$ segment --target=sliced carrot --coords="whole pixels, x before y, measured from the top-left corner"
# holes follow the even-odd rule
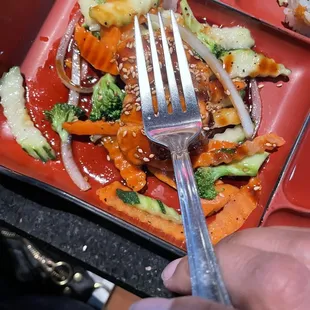
[[[217,184],[219,185],[215,185],[215,190],[219,193],[216,197],[215,199],[211,200],[201,199],[201,203],[204,215],[206,216],[210,216],[215,213],[221,210],[228,202],[231,199],[232,195],[236,194],[239,190],[240,189],[236,187],[229,184]]]
[[[159,232],[166,235],[168,238],[172,237],[180,243],[184,242],[183,226],[174,222],[166,220],[154,215],[150,214],[135,207],[125,204],[122,200],[117,197],[116,193],[116,189],[121,189],[125,191],[131,190],[119,182],[114,182],[98,190],[97,194],[102,202],[116,210],[122,215],[126,216],[129,222],[134,222],[141,227],[143,223],[145,229],[145,226],[149,227],[148,232],[153,230],[155,234]]]
[[[114,75],[118,75],[118,69],[115,60],[115,48],[111,47],[117,45],[119,38],[109,38],[114,41],[111,41],[108,46],[106,43],[99,40],[93,35],[83,27],[77,24],[75,30],[74,37],[82,57],[91,64],[94,68]]]
[[[273,133],[270,133],[265,135],[256,137],[253,141],[247,141],[242,144],[237,146],[234,151],[226,152],[222,152],[218,150],[214,150],[206,152],[192,158],[193,168],[212,166],[216,166],[223,163],[229,164],[233,161],[239,161],[248,156],[251,156],[258,153],[262,153],[265,151],[271,151],[285,144],[285,140]]]
[[[212,242],[214,244],[218,243],[222,239],[238,230],[242,226],[253,210],[257,207],[261,189],[261,184],[259,178],[252,178],[247,185],[243,186],[235,195],[232,195],[230,200],[225,206],[222,211],[217,214],[212,222],[208,226]]]
[[[212,139],[208,141],[208,146],[207,144],[208,151],[218,150],[221,149],[225,148],[225,149],[229,148],[233,148],[237,147],[238,144],[231,142],[226,141],[212,140]]]
[[[114,26],[112,26],[108,28],[103,28],[102,26],[100,33],[100,41],[115,52],[117,48],[117,45],[121,38],[121,31],[118,27]]]
[[[117,135],[117,139],[119,147],[127,160],[131,163],[135,165],[142,165],[147,163],[152,160],[152,155],[150,158],[151,152],[150,143],[148,139],[142,132],[143,126],[131,124],[133,125],[123,126],[119,129]]]
[[[63,124],[63,127],[68,133],[76,135],[108,135],[106,136],[116,135],[120,127],[119,123],[118,122],[112,123],[113,122],[97,121],[93,122],[89,120],[83,121],[78,120],[80,121],[71,122],[67,122]]]
[[[148,170],[154,175],[161,181],[167,184],[172,187],[172,188],[177,189],[176,183],[175,183],[174,179],[174,175],[173,171],[169,171],[163,170],[156,168],[152,167],[148,165]]]
[[[111,160],[113,160],[116,167],[119,170],[122,177],[126,182],[129,187],[135,191],[141,190],[146,184],[146,174],[137,166],[133,165],[128,161],[125,158],[119,147],[118,143],[116,138],[108,137],[103,140],[103,144],[109,153]]]

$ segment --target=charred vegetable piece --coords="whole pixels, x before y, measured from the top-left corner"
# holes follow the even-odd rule
[[[216,190],[214,185],[215,181],[224,176],[256,176],[260,168],[269,155],[266,151],[265,153],[253,155],[254,156],[244,158],[243,160],[227,165],[222,165],[214,167],[202,167],[198,169],[195,173],[195,177],[200,197],[205,199],[210,200],[214,199],[218,194]],[[220,149],[219,152],[225,152],[229,153],[235,151],[235,149]]]
[[[111,74],[107,74],[101,78],[99,82],[95,85],[94,90],[92,97],[92,108],[90,118],[93,122],[99,120],[103,118],[108,121],[118,120],[121,114],[122,106],[125,94],[115,83],[115,79]]]
[[[40,131],[36,128],[29,115],[25,105],[26,104],[25,95],[25,90],[23,86],[23,79],[19,67],[12,67],[8,73],[4,74],[0,82],[0,90],[1,104],[3,107],[3,111],[11,131],[18,144],[31,156],[44,162],[55,159],[56,157],[55,152]]]
[[[67,142],[69,137],[69,133],[63,128],[63,124],[66,122],[71,122],[75,120],[84,115],[84,111],[80,108],[66,103],[57,103],[49,112],[48,110],[44,112],[46,119],[50,121],[52,125],[52,129],[58,133],[60,137],[63,142]]]

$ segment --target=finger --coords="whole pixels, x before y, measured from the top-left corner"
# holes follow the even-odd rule
[[[262,310],[268,309],[295,310],[303,310],[307,309],[310,302],[310,298],[308,294],[310,290],[310,272],[305,266],[290,256],[274,253],[270,253],[253,248],[230,243],[226,244],[220,244],[216,249],[219,263],[222,270],[223,277],[234,306],[241,309]],[[191,294],[191,289],[190,280],[187,263],[186,259],[182,259],[178,264],[172,277],[164,282],[168,289],[183,294]]]
[[[283,228],[275,227],[267,227],[269,228],[249,229],[237,232],[237,233],[223,240],[223,243],[228,244],[237,244],[246,246],[269,252],[272,252],[291,256],[303,263],[310,269],[310,229],[301,229],[282,227]]]
[[[200,310],[232,310],[235,308],[225,306],[195,297],[182,297],[174,299],[167,299],[155,298],[145,299],[134,304],[129,310],[187,310],[191,309]]]

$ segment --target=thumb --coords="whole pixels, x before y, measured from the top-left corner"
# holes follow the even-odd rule
[[[219,304],[206,300],[196,297],[178,297],[180,298],[171,299],[153,298],[145,299],[134,304],[129,310],[186,310],[190,309],[201,310],[234,310],[234,308]]]

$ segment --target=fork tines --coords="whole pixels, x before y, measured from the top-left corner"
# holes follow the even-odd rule
[[[145,57],[139,22],[137,17],[135,17],[135,37],[138,74],[143,116],[147,114],[148,119],[152,118],[152,115],[167,114],[168,107],[162,75],[161,66],[159,61],[157,47],[154,34],[152,22],[150,14],[147,14],[147,18],[149,33],[149,41],[150,45],[157,101],[157,107],[154,112],[152,101],[152,96]],[[188,64],[186,55],[176,19],[174,14],[171,10],[171,21],[178,64],[179,71],[182,87],[182,91],[186,105],[186,112],[194,113],[197,111],[197,101]],[[161,14],[158,12],[158,22],[161,33],[163,52],[169,89],[172,108],[172,114],[179,114],[185,112],[182,109],[177,82],[171,57],[172,46],[169,47],[164,24]]]

